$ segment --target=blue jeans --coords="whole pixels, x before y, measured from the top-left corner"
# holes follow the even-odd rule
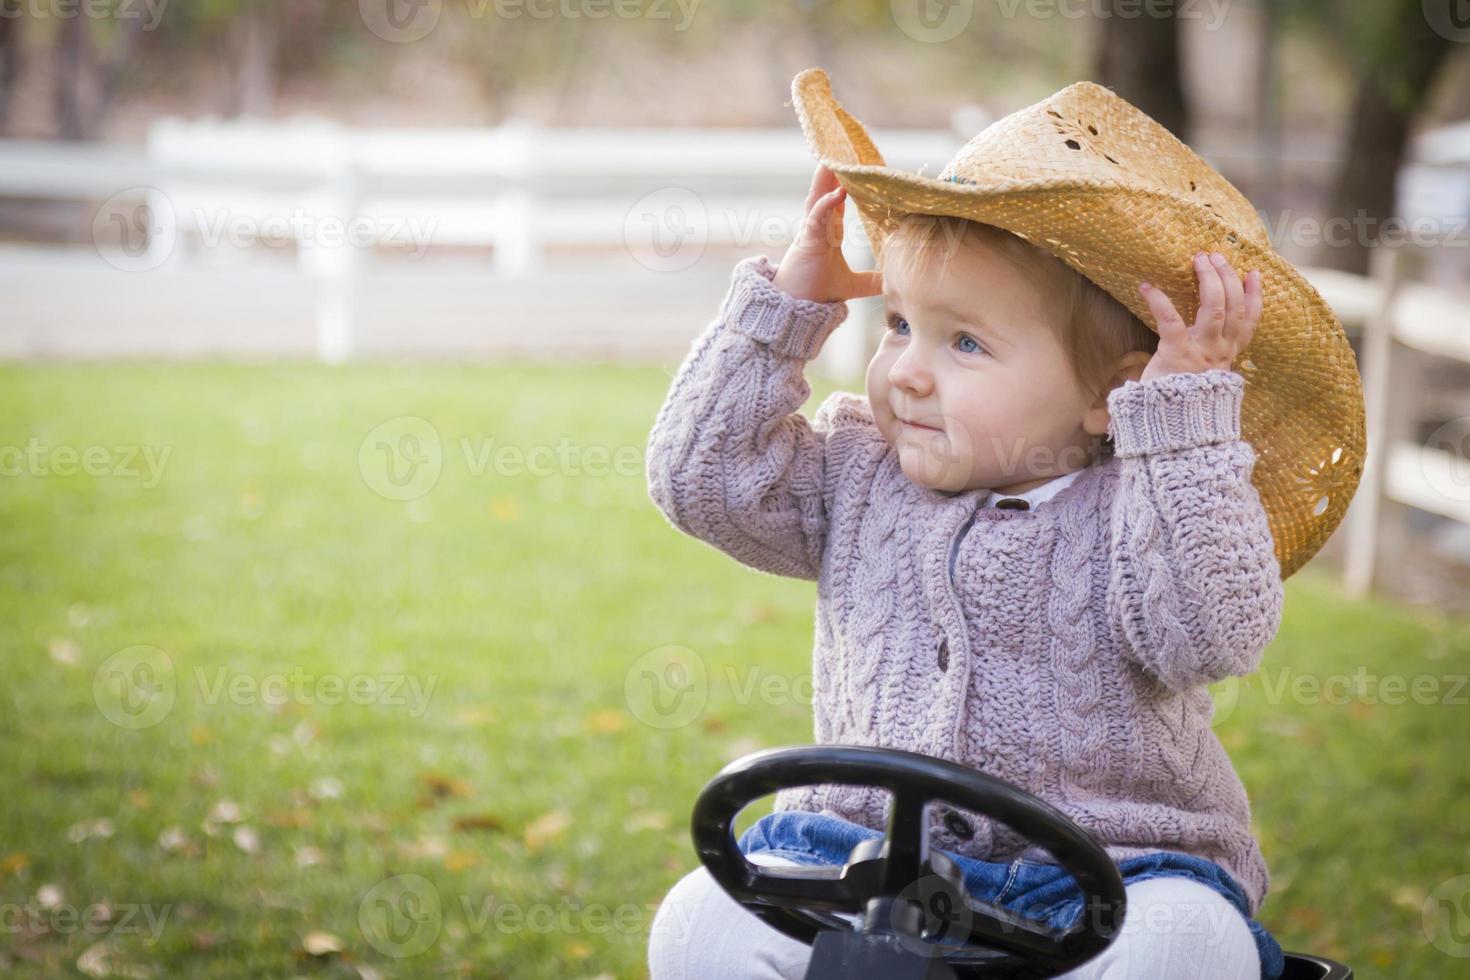
[[[988,862],[941,850],[958,865],[971,897],[1021,913],[1057,929],[1067,929],[1082,917],[1083,898],[1073,876],[1059,865],[1022,859],[1009,862]],[[858,842],[884,836],[877,831],[828,815],[794,810],[767,814],[741,836],[737,845],[745,855],[767,851],[807,865],[843,865]],[[1245,918],[1260,952],[1263,980],[1278,980],[1285,967],[1283,948],[1260,923],[1249,917],[1247,899],[1239,883],[1219,864],[1181,852],[1163,850],[1116,861],[1124,883],[1160,876],[1181,876],[1194,879],[1222,894]]]

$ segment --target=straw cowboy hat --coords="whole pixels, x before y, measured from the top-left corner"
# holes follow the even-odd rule
[[[1108,292],[1157,334],[1157,323],[1137,286],[1144,280],[1163,290],[1187,324],[1193,322],[1200,302],[1191,257],[1199,250],[1220,251],[1237,271],[1260,269],[1264,311],[1249,344],[1232,365],[1246,380],[1242,405],[1242,434],[1257,453],[1252,478],[1268,516],[1283,579],[1302,567],[1338,525],[1359,483],[1365,449],[1364,402],[1356,360],[1339,320],[1314,287],[1274,250],[1262,220],[1238,190],[1151,117],[1102,86],[1083,80],[994,122],[968,142],[936,177],[888,167],[866,131],[832,96],[827,73],[814,67],[797,74],[792,85],[794,107],[811,152],[834,173],[856,206],[879,264],[885,237],[907,213],[958,216],[1001,227],[1048,251]]]

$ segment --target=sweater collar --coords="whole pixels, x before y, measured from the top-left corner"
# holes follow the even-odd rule
[[[1005,494],[990,490],[982,506],[990,507],[999,506],[1020,510],[1033,509],[1042,502],[1050,498],[1070,484],[1083,472],[1079,469],[1063,474],[1027,491]]]

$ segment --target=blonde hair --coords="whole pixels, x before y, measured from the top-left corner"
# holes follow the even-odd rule
[[[909,214],[883,239],[884,271],[930,271],[936,252],[943,257],[940,275],[965,238],[993,249],[1039,289],[1054,314],[1049,319],[1061,347],[1066,351],[1075,378],[1095,398],[1107,391],[1116,359],[1133,351],[1156,352],[1159,337],[1111,295],[1051,253],[1005,229],[968,219],[944,215]]]

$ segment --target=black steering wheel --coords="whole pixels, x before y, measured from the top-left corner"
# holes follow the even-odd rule
[[[1054,978],[1093,958],[1116,938],[1126,910],[1124,885],[1116,865],[1095,839],[1056,808],[1008,783],[965,766],[908,751],[866,746],[816,745],[760,750],[730,763],[701,791],[692,813],[692,834],[699,859],[726,892],[777,930],[811,945],[825,931],[893,934],[911,954],[942,959],[961,977]],[[1066,931],[970,897],[956,863],[929,846],[927,818],[931,802],[938,800],[997,819],[1047,850],[1078,882],[1084,898],[1084,916]],[[737,814],[753,800],[784,788],[818,784],[881,786],[893,794],[886,836],[858,844],[844,866],[776,867],[755,865],[739,850],[732,829]],[[836,912],[859,913],[858,926]]]

